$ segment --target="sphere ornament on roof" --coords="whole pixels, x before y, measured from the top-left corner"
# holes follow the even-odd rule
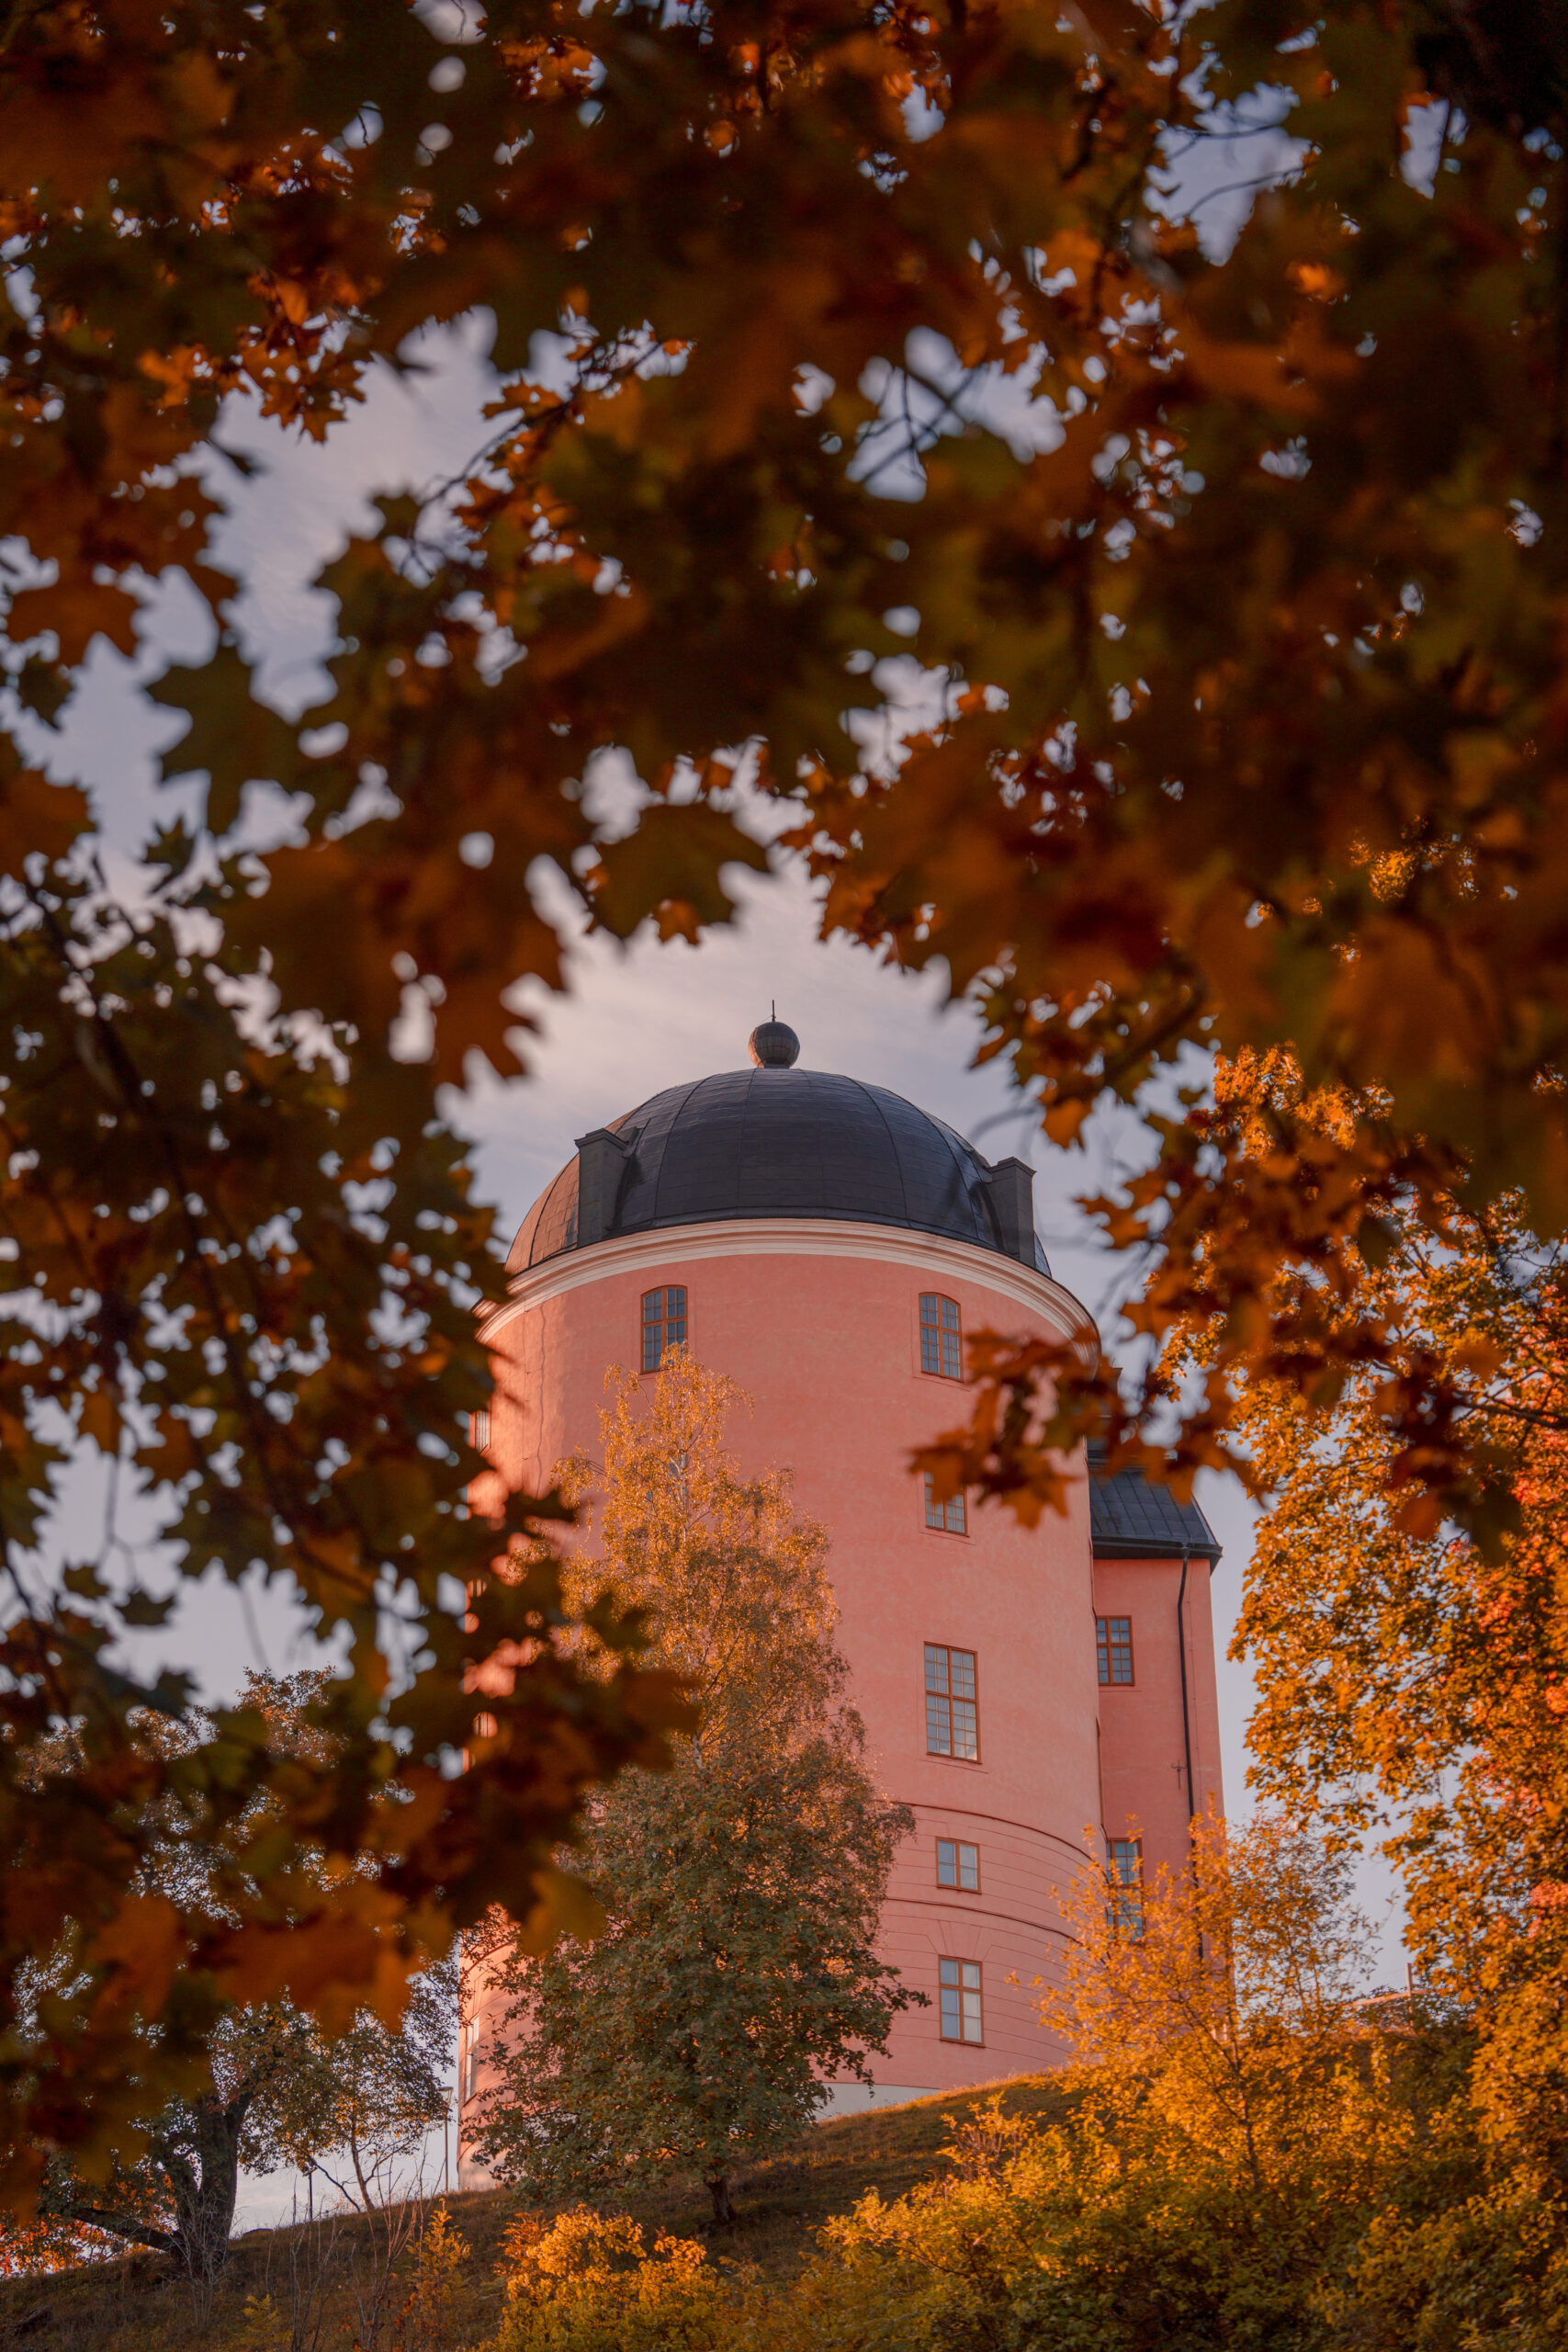
[[[787,1025],[773,1020],[759,1024],[750,1040],[752,1067],[665,1090],[613,1122],[579,1138],[577,1153],[535,1204],[513,1242],[508,1268],[516,1273],[575,1250],[660,1228],[730,1220],[783,1217],[882,1224],[950,1238],[1050,1272],[1033,1227],[1032,1168],[1015,1158],[993,1165],[952,1127],[886,1089],[851,1077],[795,1068],[800,1041]]]
[[[752,1066],[761,1069],[792,1068],[799,1058],[800,1040],[792,1028],[776,1019],[776,1009],[772,1017],[753,1029],[749,1040],[748,1050]]]

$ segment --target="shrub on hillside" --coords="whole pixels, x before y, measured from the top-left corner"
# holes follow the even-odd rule
[[[818,2254],[798,2279],[781,2288],[729,2264],[711,2266],[701,2244],[660,2236],[650,2249],[636,2222],[575,2213],[514,2248],[508,2314],[489,2352],[1560,2352],[1568,2340],[1568,2205],[1542,2184],[1510,2176],[1490,2179],[1465,2098],[1432,2109],[1433,2052],[1416,2035],[1388,2036],[1343,2081],[1345,2142],[1315,2169],[1304,2154],[1290,2199],[1259,2201],[1249,2179],[1151,2108],[1140,2119],[1107,2098],[1104,2079],[1079,2078],[1067,2120],[1049,2127],[1006,2120],[996,2101],[953,2141],[950,2175],[888,2203],[874,2193],[823,2230]],[[1358,2137],[1373,2163],[1359,2194],[1342,2156]]]
[[[520,2252],[510,2352],[1568,2352],[1568,2188],[1552,2138],[1499,2132],[1483,2018],[1420,1996],[1364,2001],[1369,1931],[1354,1907],[1349,1866],[1295,1823],[1266,1815],[1242,1829],[1195,1821],[1189,1866],[1142,1888],[1135,1908],[1091,1870],[1069,1905],[1070,1955],[1041,2008],[1079,2059],[1050,2122],[1009,2120],[995,2098],[952,2141],[948,2175],[888,2203],[874,2192],[826,2227],[805,2273],[785,2288],[705,2262],[701,2246],[663,2240],[649,2255],[634,2224],[575,2217]]]
[[[650,2249],[641,2228],[634,2221],[574,2211],[560,2217],[546,2230],[525,2222],[515,2225],[506,2243],[511,2267],[506,2315],[489,2352],[719,2352],[728,2342],[732,2302],[699,2244],[658,2233]]]

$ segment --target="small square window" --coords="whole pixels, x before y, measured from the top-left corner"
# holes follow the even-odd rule
[[[645,1373],[660,1369],[669,1349],[685,1344],[686,1333],[687,1295],[685,1287],[672,1285],[645,1294],[642,1302],[642,1368]]]
[[[959,1309],[956,1301],[940,1295],[925,1294],[919,1299],[921,1361],[921,1372],[953,1379],[963,1378],[962,1339]]]
[[[925,1647],[925,1677],[927,1753],[963,1760],[978,1760],[976,1654],[928,1644]]]
[[[939,1963],[942,2040],[975,2044],[983,2044],[981,1964],[942,1958]]]
[[[1100,1685],[1132,1685],[1134,1681],[1133,1646],[1130,1617],[1096,1617],[1098,1679]]]
[[[1141,1940],[1144,1934],[1144,1896],[1141,1839],[1107,1839],[1108,1918],[1113,1933],[1131,1940]]]
[[[964,1495],[960,1491],[946,1500],[940,1502],[935,1499],[933,1476],[929,1471],[925,1476],[925,1521],[928,1528],[962,1535],[966,1533],[966,1508]]]
[[[979,1859],[977,1846],[967,1842],[938,1838],[937,1843],[937,1882],[940,1886],[972,1892],[979,1892]]]

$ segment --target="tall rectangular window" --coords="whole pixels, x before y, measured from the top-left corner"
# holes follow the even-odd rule
[[[979,1892],[979,1859],[977,1846],[963,1841],[940,1838],[936,1841],[937,1856],[937,1883],[940,1886],[972,1892]]]
[[[1098,1678],[1100,1685],[1132,1685],[1134,1681],[1133,1646],[1130,1618],[1096,1616]]]
[[[964,1493],[960,1491],[946,1500],[939,1502],[935,1498],[933,1475],[928,1472],[925,1476],[925,1521],[928,1528],[960,1534],[966,1534],[966,1508]]]
[[[1141,1839],[1107,1839],[1108,1917],[1113,1932],[1131,1940],[1141,1940],[1144,1933],[1144,1891]]]
[[[919,1296],[921,1362],[922,1372],[955,1379],[963,1378],[960,1314],[956,1301],[939,1295],[928,1294]]]
[[[668,1350],[686,1341],[687,1293],[684,1286],[671,1286],[644,1294],[642,1304],[642,1370],[648,1372],[660,1369]]]
[[[963,1760],[978,1760],[976,1657],[973,1653],[929,1644],[925,1645],[925,1675],[927,1753]]]
[[[480,1453],[488,1452],[491,1441],[491,1414],[489,1408],[479,1408],[469,1415],[469,1434],[470,1443],[474,1450]]]
[[[943,1958],[939,1962],[942,2040],[976,2044],[983,2043],[981,1964]]]

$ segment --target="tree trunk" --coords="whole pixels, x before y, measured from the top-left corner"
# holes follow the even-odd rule
[[[369,2214],[374,2209],[376,2202],[370,2185],[367,2180],[360,2158],[356,2134],[351,2132],[348,2142],[348,2146],[355,2175],[357,2181],[365,2211]]]
[[[254,2091],[250,2086],[226,2101],[211,2094],[192,2103],[183,2113],[178,2137],[152,2143],[152,2159],[164,2175],[174,2213],[169,2228],[97,2200],[90,2191],[75,2188],[51,2203],[53,2211],[131,2243],[168,2255],[197,2289],[209,2289],[227,2258],[237,2195],[240,2138]]]
[[[706,2183],[712,2203],[714,2223],[717,2225],[730,2225],[735,2219],[727,2176],[719,2175],[707,2177]]]
[[[133,2216],[94,2203],[90,2198],[69,2196],[48,2209],[62,2217],[121,2238],[128,2243],[178,2258],[178,2248],[175,2237],[152,2224],[144,2224]]]
[[[177,2172],[170,2167],[175,2188],[179,2258],[189,2278],[200,2284],[211,2284],[226,2261],[237,2197],[240,2138],[253,2093],[249,2088],[226,2101],[210,2095],[194,2102],[193,2123],[187,2144],[191,2160]]]

